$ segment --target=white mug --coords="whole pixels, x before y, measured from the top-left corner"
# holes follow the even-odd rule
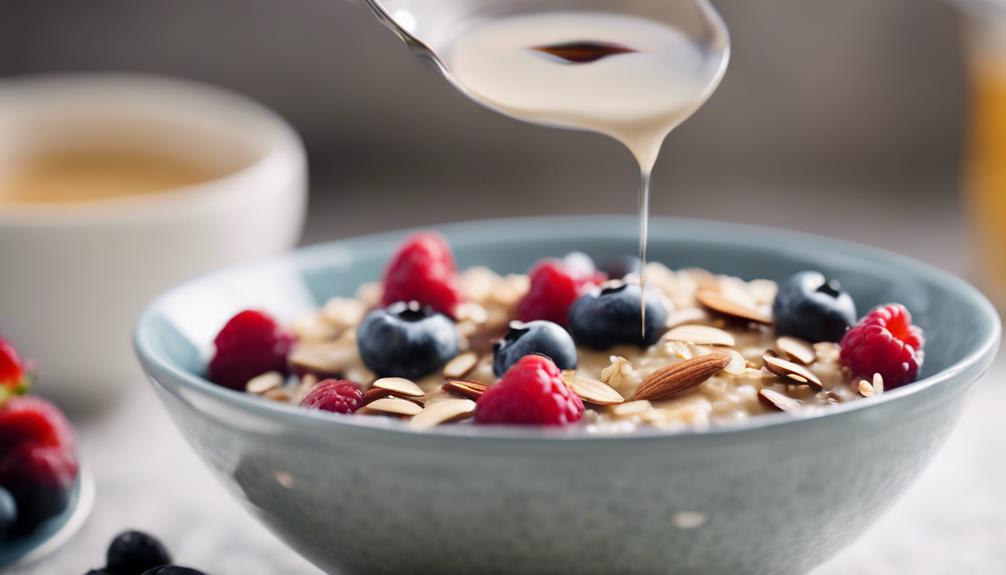
[[[142,307],[161,290],[190,277],[236,261],[269,255],[293,247],[300,237],[306,210],[307,192],[306,161],[302,143],[292,128],[275,113],[244,97],[202,84],[158,77],[102,74],[27,77],[0,81],[0,175],[20,156],[53,147],[61,149],[125,144],[132,149],[190,159],[225,175],[201,184],[160,192],[73,204],[21,204],[0,208],[0,334],[37,365],[38,392],[73,410],[86,410],[106,403],[143,378],[131,351],[131,327]]]

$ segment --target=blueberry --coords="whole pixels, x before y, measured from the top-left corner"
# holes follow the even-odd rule
[[[641,261],[637,256],[629,255],[622,255],[604,260],[602,267],[602,271],[606,273],[610,279],[621,279],[634,274],[639,274],[641,267]]]
[[[144,571],[141,575],[206,575],[205,573],[191,568],[174,565],[164,565]]]
[[[69,505],[71,496],[71,489],[60,485],[53,486],[24,483],[20,483],[6,485],[16,501],[17,513],[17,523],[14,529],[18,534],[24,534],[32,531],[42,523],[51,518],[59,515],[65,511]]]
[[[167,550],[159,540],[148,534],[138,531],[126,531],[115,537],[107,550],[106,569],[118,575],[139,575],[154,567],[171,564],[171,557]]]
[[[550,321],[539,320],[526,323],[516,321],[512,322],[506,335],[494,344],[493,372],[499,378],[515,363],[525,355],[541,354],[550,358],[560,370],[575,369],[577,365],[577,353],[575,344],[572,338],[564,328]]]
[[[667,318],[667,312],[659,293],[651,287],[646,290],[645,301],[645,338],[641,323],[641,310],[642,290],[638,284],[619,282],[615,285],[592,289],[578,298],[574,303],[570,312],[571,331],[576,342],[595,349],[606,349],[619,344],[632,344],[646,347],[656,342],[664,331]]]
[[[792,336],[811,342],[839,342],[846,330],[854,324],[857,316],[855,304],[850,295],[842,289],[837,281],[828,279],[821,273],[814,271],[804,271],[794,275],[780,285],[778,293],[773,304],[773,313],[777,334]]]
[[[14,497],[7,489],[0,487],[0,539],[3,539],[6,535],[12,531],[17,521],[18,516],[16,503]]]
[[[458,353],[458,335],[454,324],[448,317],[416,303],[397,302],[386,308],[372,311],[363,321],[357,331],[357,340],[359,353],[364,364],[380,377],[399,377],[417,379],[438,369]]]

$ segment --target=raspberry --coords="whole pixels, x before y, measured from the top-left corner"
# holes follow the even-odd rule
[[[550,359],[540,355],[527,355],[511,367],[497,384],[490,387],[477,401],[475,420],[477,424],[503,424],[560,426],[574,423],[580,420],[584,411],[584,404],[564,383],[560,371]]]
[[[46,400],[32,396],[9,398],[0,411],[0,458],[22,443],[33,443],[38,445],[62,448],[71,451],[75,448],[75,439],[71,425],[62,412]]]
[[[875,308],[846,333],[841,341],[841,360],[857,377],[870,378],[875,373],[881,374],[886,388],[894,388],[914,381],[923,362],[924,337],[921,329],[913,325],[909,311],[902,304],[890,304]]]
[[[415,301],[432,308],[450,317],[455,317],[456,306],[463,300],[458,281],[457,269],[452,252],[445,238],[436,232],[421,232],[409,237],[399,248],[386,269],[384,280],[383,307],[402,301],[406,302]]]
[[[14,391],[25,389],[28,383],[30,378],[27,374],[27,370],[26,366],[12,345],[4,339],[0,338],[0,388],[5,388]]]
[[[518,304],[517,319],[524,322],[539,320],[546,320],[564,326],[569,325],[569,310],[585,286],[593,285],[603,277],[569,265],[558,259],[547,259],[537,263],[530,273],[530,289]]]
[[[257,376],[270,371],[276,371],[286,375],[288,371],[287,359],[294,338],[280,326],[266,313],[254,310],[247,310],[239,313],[230,319],[215,338],[216,352],[209,365],[209,377],[213,382],[232,389],[243,390],[248,381]]]
[[[305,397],[301,402],[301,406],[306,408],[345,414],[353,413],[359,408],[363,400],[363,393],[361,387],[356,383],[345,380],[328,379],[317,384]]]

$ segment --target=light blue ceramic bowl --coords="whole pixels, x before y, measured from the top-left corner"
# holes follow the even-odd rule
[[[868,400],[844,404],[815,417],[763,416],[741,426],[693,433],[642,432],[630,437],[595,437],[577,433],[450,425],[429,433],[412,433],[397,422],[300,411],[214,386],[201,377],[214,333],[230,315],[245,307],[265,308],[288,320],[333,296],[351,294],[359,283],[378,278],[386,260],[405,232],[368,236],[304,249],[283,257],[218,273],[172,290],[153,303],[139,321],[135,336],[138,354],[165,405],[190,443],[260,520],[303,555],[328,572],[400,574],[785,574],[806,572],[861,533],[919,473],[948,434],[968,391],[988,367],[998,348],[1001,327],[994,308],[969,284],[927,265],[867,247],[796,233],[710,222],[657,219],[651,229],[652,258],[674,266],[697,266],[747,277],[780,278],[809,267],[839,278],[863,309],[892,300],[906,303],[928,335],[927,355],[921,381]],[[579,249],[599,257],[631,251],[637,229],[629,218],[590,217],[487,221],[443,226],[461,265],[486,264],[502,272],[524,271],[538,258]]]

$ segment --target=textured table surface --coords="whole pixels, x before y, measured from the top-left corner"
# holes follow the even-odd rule
[[[106,543],[118,531],[131,526],[160,534],[180,562],[204,569],[214,575],[319,575],[319,571],[300,559],[260,525],[229,496],[185,444],[147,386],[140,381],[117,408],[78,424],[84,459],[97,477],[98,499],[95,512],[81,534],[55,554],[37,564],[9,570],[18,575],[74,575],[101,564]],[[812,575],[1000,575],[1006,572],[1006,494],[1006,417],[1006,361],[1000,359],[974,393],[958,428],[933,463],[884,517],[849,547]],[[848,237],[922,257],[958,273],[966,273],[965,243],[959,218],[945,216],[957,209],[951,204],[917,208],[910,214],[926,233],[904,233],[890,228],[883,212],[849,225],[854,210],[839,203],[828,207],[830,218],[811,220],[792,217],[792,212],[762,217],[761,223],[807,228],[831,235]],[[360,232],[380,215],[363,206],[350,206],[358,218],[344,217],[345,226],[333,235],[323,224],[332,205],[318,204],[307,233],[308,242]],[[677,205],[676,213],[714,217],[718,215],[686,201]],[[401,217],[381,220],[383,228],[410,223]],[[734,196],[738,215],[746,210],[744,195]],[[447,211],[432,219],[444,220],[463,215]],[[763,203],[773,192],[756,195]],[[409,205],[397,211],[407,214]],[[440,191],[449,198],[452,191]]]

